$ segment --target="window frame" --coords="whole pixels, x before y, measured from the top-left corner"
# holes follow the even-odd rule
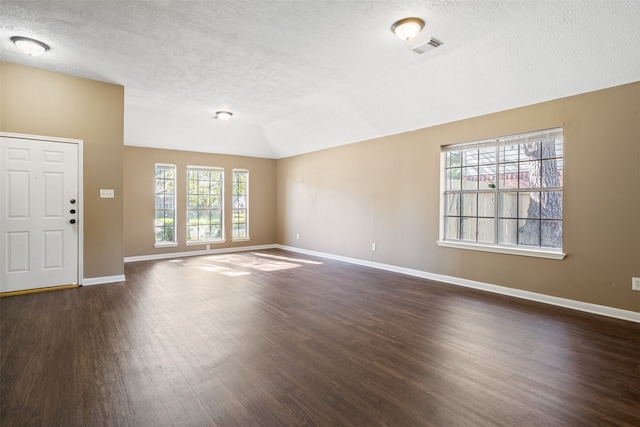
[[[225,209],[224,196],[224,168],[220,167],[192,165],[188,165],[186,168],[186,183],[185,216],[185,245],[189,246],[196,245],[202,245],[219,243],[223,243],[226,241],[225,236],[225,226],[224,222],[225,218],[224,209]],[[189,198],[194,195],[198,197],[198,194],[192,194],[189,189],[190,181],[190,172],[194,171],[198,172],[203,171],[211,172],[216,171],[220,173],[220,180],[219,184],[220,192],[219,196],[220,202],[220,238],[189,240],[190,233],[189,232],[189,210],[206,210],[199,208],[191,208]],[[214,193],[208,193],[209,195]]]
[[[517,194],[531,192],[542,194],[554,191],[564,194],[564,183],[557,187],[546,187],[541,183],[538,187],[532,188],[523,187],[509,188],[502,188],[499,178],[500,165],[513,164],[509,162],[501,162],[499,152],[501,146],[517,144],[520,151],[523,143],[528,140],[541,140],[546,136],[562,137],[562,155],[553,158],[561,158],[564,172],[564,131],[562,127],[554,128],[456,144],[441,146],[440,171],[440,205],[438,246],[488,252],[528,256],[562,260],[565,256],[563,239],[560,248],[506,244],[500,242],[499,235],[500,221],[507,219],[500,214],[499,206],[501,194],[513,193]],[[463,209],[462,202],[463,194],[477,195],[489,193],[494,195],[493,200],[494,205],[493,216],[486,217],[494,220],[494,237],[492,243],[477,242],[478,234],[476,230],[476,241],[462,240],[460,235],[455,239],[446,238],[446,225],[447,217],[452,218],[456,215],[447,215],[446,209],[448,195],[460,194],[459,210]],[[481,189],[479,184],[476,189],[447,189],[447,152],[460,150],[462,158],[465,150],[488,148],[495,147],[495,161],[486,165],[495,166],[495,180],[494,188]],[[518,213],[515,217],[516,221],[532,218],[523,217]],[[516,162],[518,167],[525,162],[519,158]],[[564,213],[559,221],[564,229]],[[475,219],[484,218],[476,212]],[[465,170],[461,160],[460,171]],[[465,215],[458,213],[458,218],[462,219]],[[462,231],[462,226],[458,224],[458,229]],[[542,225],[542,218],[538,219]]]
[[[231,218],[231,225],[232,229],[231,231],[232,241],[236,242],[241,241],[250,241],[249,224],[249,209],[250,203],[249,199],[250,195],[249,187],[250,183],[249,170],[237,168],[232,170],[232,195]],[[245,174],[245,192],[240,196],[244,197],[245,202],[245,206],[243,209],[235,208],[234,199],[241,195],[235,193],[236,174]],[[236,231],[236,211],[244,209],[244,223],[245,237],[236,237],[235,233]]]
[[[176,220],[177,214],[177,194],[178,190],[177,185],[177,168],[175,164],[161,163],[155,163],[154,170],[154,179],[155,183],[154,188],[154,248],[177,247],[178,237]],[[169,168],[173,170],[173,241],[157,241],[157,233],[156,229],[157,225],[155,223],[159,209],[157,207],[157,179],[158,167],[165,168]],[[164,188],[163,194],[166,194],[166,184]],[[167,209],[160,209],[166,212]],[[166,220],[166,215],[163,216]]]

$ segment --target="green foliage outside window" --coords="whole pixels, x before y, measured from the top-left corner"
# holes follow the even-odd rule
[[[248,230],[248,171],[244,170],[233,170],[232,187],[232,239],[249,239]]]
[[[167,165],[157,164],[155,168],[155,219],[154,223],[155,235],[155,244],[171,243],[175,243],[175,165]]]
[[[187,241],[210,241],[223,239],[223,170],[210,168],[188,168],[187,175]]]

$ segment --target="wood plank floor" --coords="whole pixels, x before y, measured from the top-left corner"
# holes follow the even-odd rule
[[[1,339],[0,367],[1,426],[383,426],[640,426],[640,325],[391,273],[277,250],[260,251],[126,264],[127,282],[0,299]]]

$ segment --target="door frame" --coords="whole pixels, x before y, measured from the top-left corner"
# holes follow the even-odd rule
[[[0,137],[48,142],[76,144],[78,149],[78,174],[77,178],[78,186],[78,220],[79,224],[78,231],[78,240],[77,245],[78,249],[77,270],[77,280],[78,286],[82,286],[83,276],[83,266],[84,252],[83,248],[84,238],[84,209],[83,204],[84,200],[83,183],[83,140],[77,139],[55,137],[36,135],[5,132],[0,132]]]

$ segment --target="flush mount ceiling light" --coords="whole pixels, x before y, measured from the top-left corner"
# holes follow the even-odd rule
[[[230,120],[233,115],[233,113],[226,111],[219,111],[215,113],[215,118],[218,119],[225,121]]]
[[[425,23],[422,19],[414,17],[410,17],[398,21],[394,23],[391,27],[392,32],[399,38],[404,41],[408,41],[415,37],[422,29]]]
[[[37,40],[25,37],[17,36],[13,36],[10,40],[25,54],[29,56],[38,56],[49,50],[49,46],[44,43]]]

